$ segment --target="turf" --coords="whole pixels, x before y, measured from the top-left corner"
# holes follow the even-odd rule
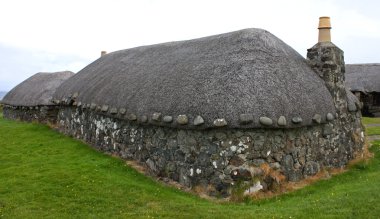
[[[366,132],[368,136],[377,135],[379,135],[380,133],[380,126],[378,127],[366,127]]]
[[[58,133],[43,125],[11,121],[0,118],[0,217],[5,218],[380,218],[380,141],[377,141],[371,149],[376,156],[367,163],[362,162],[352,167],[348,172],[335,176],[328,180],[322,180],[312,185],[294,192],[266,200],[256,201],[248,200],[242,203],[219,203],[202,199],[190,194],[168,187],[140,174],[126,165],[124,161],[103,154],[94,150],[87,145]]]
[[[376,117],[363,117],[362,120],[364,124],[380,124],[380,118]]]
[[[375,118],[363,117],[362,122],[363,120],[363,124],[367,125],[366,128],[366,134],[369,136],[376,135],[380,135],[380,118]]]

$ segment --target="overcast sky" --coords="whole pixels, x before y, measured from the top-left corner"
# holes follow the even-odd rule
[[[248,28],[260,28],[265,29],[274,34],[299,52],[302,56],[306,56],[306,50],[314,45],[317,41],[317,28],[319,16],[330,16],[332,25],[332,41],[344,51],[346,63],[380,63],[380,1],[376,0],[244,0],[137,0],[133,1],[121,0],[0,0],[0,90],[8,91],[16,85],[37,72],[50,72],[66,70],[77,72],[99,57],[101,49],[109,52],[139,46],[171,41],[185,40]]]

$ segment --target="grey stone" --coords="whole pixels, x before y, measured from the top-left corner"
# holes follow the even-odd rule
[[[312,121],[318,124],[322,123],[321,122],[322,117],[321,116],[320,114],[315,114],[312,119]]]
[[[91,110],[95,110],[97,106],[95,103],[91,103],[90,108]]]
[[[296,169],[300,169],[301,168],[301,164],[298,162],[294,164],[294,168]]]
[[[273,157],[276,161],[281,161],[283,156],[283,154],[281,153],[275,153],[274,152]]]
[[[110,109],[110,113],[113,114],[117,114],[118,111],[117,108],[114,107]]]
[[[82,105],[81,101],[80,103],[79,101],[77,104],[78,107],[81,107]]]
[[[313,161],[309,161],[307,162],[306,163],[304,169],[304,175],[311,176],[312,176],[319,172],[320,168],[320,167],[318,163]]]
[[[107,112],[109,108],[108,105],[103,105],[101,108],[102,113],[103,112]]]
[[[234,136],[238,138],[243,136],[244,134],[244,133],[240,131],[236,131],[238,132],[234,133]],[[246,136],[245,138],[247,138]]]
[[[199,115],[197,116],[196,116],[193,122],[193,124],[196,126],[200,126],[198,125],[204,124],[204,119]]]
[[[226,133],[222,132],[216,132],[215,134],[215,138],[219,139],[217,140],[222,140],[222,141],[227,139],[227,137]]]
[[[72,105],[75,106],[79,105],[78,104],[75,100]]]
[[[253,161],[252,159],[252,164],[257,167],[259,167],[266,162],[265,161],[264,159],[254,159]]]
[[[326,117],[327,121],[331,121],[334,120],[334,115],[331,113],[327,113]]]
[[[152,120],[157,121],[161,121],[162,114],[157,112],[155,112],[154,114],[153,112],[152,119]]]
[[[242,165],[244,164],[244,160],[240,157],[236,155],[235,155],[229,160],[229,164],[230,164],[237,167]]]
[[[79,95],[78,91],[77,93],[76,91],[72,96],[73,99],[76,99]]]
[[[253,141],[255,151],[256,150],[260,150],[262,149],[265,142],[265,136],[261,134],[257,134],[256,136],[255,134]]]
[[[137,116],[135,114],[131,113],[129,115],[128,113],[127,119],[131,121],[133,121],[137,120]]]
[[[126,109],[124,108],[120,108],[119,111],[120,114],[123,115],[126,113]]]
[[[279,162],[273,162],[275,163],[271,163],[270,166],[272,169],[276,170],[281,168],[281,166]]]
[[[269,126],[273,124],[273,123],[272,119],[271,119],[267,117],[261,117],[260,116],[259,121],[262,125]]]
[[[171,123],[173,121],[173,117],[171,116],[164,116],[163,118],[163,122],[167,123]]]
[[[281,161],[282,165],[286,171],[291,171],[293,169],[293,165],[294,163],[293,158],[292,156],[288,154],[289,155],[284,156],[282,162]]]
[[[303,121],[301,117],[297,116],[298,117],[294,117],[293,116],[292,121],[294,124],[299,124],[303,122],[301,121]]]
[[[359,102],[355,102],[355,104],[358,109],[362,109],[363,105],[363,103]],[[58,101],[59,101],[59,100],[58,99]]]
[[[184,125],[188,124],[188,117],[185,115],[180,115],[176,118],[178,119],[176,120],[178,124],[183,125]]]
[[[154,161],[149,158],[146,162],[147,165],[150,169],[151,170],[156,173],[158,172],[157,166],[155,165]]]
[[[253,115],[251,114],[241,114],[239,117],[240,124],[248,124],[252,122],[253,122]]]
[[[215,119],[213,123],[215,127],[222,127],[227,125],[227,121],[223,118],[219,118],[221,119]]]
[[[148,121],[148,117],[144,115],[142,117],[141,115],[141,120],[140,120],[142,123],[146,123]]]
[[[287,124],[286,118],[284,116],[280,116],[277,122],[278,125],[281,126],[286,126]]]
[[[323,136],[326,137],[332,134],[333,134],[333,125],[329,124],[327,124],[323,126]]]
[[[356,112],[357,110],[357,108],[355,104],[348,104],[348,111],[351,112]]]

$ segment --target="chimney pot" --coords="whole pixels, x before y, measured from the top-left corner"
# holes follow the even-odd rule
[[[318,27],[319,31],[318,42],[331,42],[331,31],[330,33],[331,28],[330,17],[324,16],[319,18],[319,25]]]
[[[103,56],[107,54],[107,52],[105,51],[101,51],[101,56]]]
[[[320,17],[319,20],[319,25],[318,29],[331,29],[330,17],[324,16],[322,17]]]

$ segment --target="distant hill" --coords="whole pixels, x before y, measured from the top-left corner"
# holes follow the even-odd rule
[[[0,91],[0,100],[4,99],[3,98],[7,93],[7,91]]]

